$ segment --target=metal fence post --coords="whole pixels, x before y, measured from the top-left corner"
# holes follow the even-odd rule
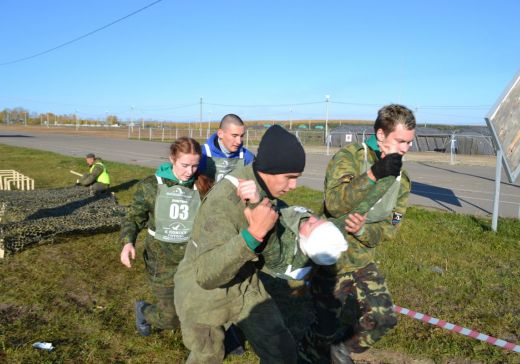
[[[499,210],[500,190],[501,177],[502,163],[502,151],[497,147],[496,160],[496,165],[495,188],[495,192],[493,208],[492,223],[492,230],[496,232],[497,231],[498,217]]]

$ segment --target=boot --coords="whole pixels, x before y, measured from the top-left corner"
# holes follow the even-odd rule
[[[135,314],[136,328],[140,335],[143,336],[149,336],[151,333],[151,326],[146,320],[144,316],[144,311],[145,307],[149,305],[149,304],[144,301],[137,301],[135,304]]]
[[[334,364],[354,364],[354,361],[351,359],[349,351],[344,342],[342,342],[335,344],[331,345],[330,354],[331,352],[331,363]]]
[[[225,356],[231,355],[242,356],[245,352],[245,347],[244,349],[245,344],[243,339],[240,334],[242,333],[238,329],[235,325],[231,325],[225,332],[225,338],[224,342],[225,348]]]

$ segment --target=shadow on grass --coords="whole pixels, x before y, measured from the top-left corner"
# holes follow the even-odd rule
[[[133,179],[126,182],[120,184],[116,186],[111,187],[110,190],[110,191],[115,193],[128,190],[134,185],[140,181],[137,179]]]
[[[26,220],[35,220],[39,219],[52,217],[67,216],[71,214],[76,210],[80,208],[84,207],[92,203],[101,199],[107,198],[109,196],[106,192],[101,194],[96,194],[95,196],[91,196],[62,205],[51,208],[46,208],[40,209],[34,213],[26,217]]]
[[[475,216],[471,215],[470,218],[473,223],[482,229],[483,232],[487,232],[492,231],[491,224],[486,221],[483,220],[478,218]]]

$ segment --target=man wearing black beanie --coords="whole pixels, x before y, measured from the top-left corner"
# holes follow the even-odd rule
[[[280,204],[278,197],[295,188],[305,165],[305,153],[297,138],[280,126],[272,126],[265,133],[260,143],[256,160],[250,165],[237,167],[209,192],[199,208],[194,224],[191,240],[187,245],[184,258],[179,265],[175,278],[175,305],[180,319],[184,345],[191,351],[186,363],[221,363],[224,357],[224,327],[234,324],[240,328],[252,345],[261,363],[296,363],[297,351],[295,341],[287,327],[277,306],[266,291],[258,276],[259,267],[258,261],[264,247],[268,244],[275,225],[279,217],[275,207]],[[251,188],[257,195],[249,201],[241,199],[237,193],[237,186],[240,190]],[[241,190],[240,196],[248,195]]]
[[[296,181],[303,171],[305,166],[305,153],[303,147],[295,136],[280,126],[274,125],[267,130],[260,142],[256,158],[253,163],[253,170],[258,181],[270,198],[280,196],[296,187]]]

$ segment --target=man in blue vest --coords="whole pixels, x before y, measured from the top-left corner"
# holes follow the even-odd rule
[[[253,161],[254,155],[243,146],[243,140],[245,133],[245,126],[240,117],[234,114],[227,114],[222,119],[217,132],[210,136],[202,149],[202,157],[199,166],[199,170],[204,174],[216,182],[220,181],[224,176],[240,165],[248,165]]]
[[[86,161],[89,168],[89,172],[84,174],[81,178],[77,180],[76,184],[82,186],[89,187],[91,192],[94,193],[100,192],[108,190],[110,183],[110,177],[108,171],[106,167],[102,162],[100,158],[96,158],[93,153],[86,154]]]

